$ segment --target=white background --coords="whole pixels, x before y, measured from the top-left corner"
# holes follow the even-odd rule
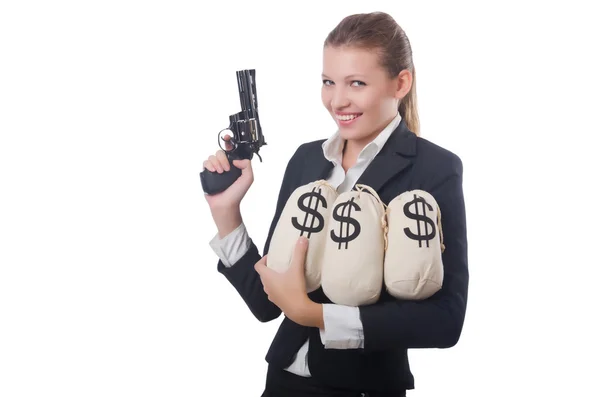
[[[597,14],[584,2],[476,2],[334,1],[315,4],[220,1],[209,6],[198,1],[1,2],[0,11],[0,396],[259,396],[264,386],[266,366],[264,356],[281,319],[261,325],[216,268],[217,258],[207,244],[216,232],[202,192],[198,174],[204,159],[217,150],[217,134],[239,108],[235,70],[256,68],[260,117],[268,145],[260,151],[265,162],[253,161],[256,179],[243,204],[243,215],[251,236],[262,251],[285,164],[300,143],[329,136],[336,128],[320,101],[322,41],[340,20],[351,13],[382,10],[392,14],[407,33],[413,46],[422,136],[458,154],[464,162],[464,191],[467,207],[471,280],[467,316],[461,340],[453,349],[409,351],[416,387],[410,396],[598,396],[598,286],[599,246],[597,123],[599,78]]]

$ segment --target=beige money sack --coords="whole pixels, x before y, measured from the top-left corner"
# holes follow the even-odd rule
[[[376,302],[380,296],[383,283],[383,264],[385,248],[385,232],[386,224],[385,205],[373,189],[365,185],[357,184],[355,190],[341,193],[333,204],[328,225],[327,237],[323,259],[322,268],[321,285],[325,294],[332,302],[343,305],[356,306],[368,304]]]
[[[404,192],[393,199],[387,206],[387,218],[388,228],[387,237],[388,245],[385,256],[384,265],[384,280],[385,286],[390,295],[401,299],[420,300],[428,298],[441,289],[444,275],[443,265],[441,256],[444,249],[441,225],[441,215],[438,204],[432,195],[425,191],[418,189]]]
[[[332,206],[338,195],[336,189],[325,180],[319,180],[299,187],[293,192],[287,201],[273,233],[267,257],[267,267],[283,273],[289,268],[291,260],[298,238],[304,235],[309,241],[306,257],[305,268],[305,275],[307,292],[311,292],[319,288],[321,280],[321,266],[324,248],[327,237],[327,224]]]

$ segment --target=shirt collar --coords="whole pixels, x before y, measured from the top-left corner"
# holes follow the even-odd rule
[[[370,161],[377,155],[389,138],[392,133],[399,125],[402,119],[399,113],[397,113],[394,119],[369,143],[361,150],[357,159],[357,163],[367,160]],[[342,153],[344,142],[340,135],[339,130],[338,130],[329,138],[323,142],[322,147],[324,155],[327,160],[332,162],[336,165],[341,165],[342,159]]]

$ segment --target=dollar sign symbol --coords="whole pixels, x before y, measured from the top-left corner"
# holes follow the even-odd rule
[[[362,211],[358,204],[354,202],[354,196],[349,200],[339,204],[334,208],[333,215],[334,219],[340,222],[340,231],[339,236],[335,234],[334,230],[330,230],[330,236],[333,241],[338,243],[338,249],[341,249],[342,242],[346,244],[345,248],[348,249],[348,242],[357,238],[361,231],[361,227],[358,221],[350,216],[353,208],[357,211]],[[350,224],[352,224],[354,229],[351,235],[349,234]],[[344,224],[346,225],[345,236],[343,232]],[[344,214],[347,208],[347,213],[345,216]]]
[[[310,238],[311,233],[316,233],[321,231],[324,226],[324,217],[317,211],[320,202],[324,208],[327,208],[327,203],[325,199],[321,194],[321,189],[319,188],[317,193],[317,187],[313,187],[312,191],[302,194],[298,200],[298,207],[306,213],[302,224],[299,223],[297,217],[293,217],[291,220],[294,227],[300,231],[300,236],[303,236],[304,232],[308,233],[306,238]],[[309,219],[309,215],[312,215],[310,226],[306,226]],[[308,205],[303,204],[308,197]],[[315,221],[318,221],[317,226],[314,225]],[[314,207],[313,206],[313,198],[315,198]]]
[[[422,247],[422,242],[426,240],[427,247],[429,247],[429,240],[433,239],[436,235],[435,224],[430,218],[426,216],[426,209],[433,211],[432,206],[421,197],[418,197],[415,193],[413,200],[405,204],[403,209],[406,216],[417,221],[417,234],[412,232],[409,227],[404,228],[405,234],[410,238],[419,242],[419,247]],[[410,206],[414,204],[415,213],[411,212]],[[421,222],[424,222],[424,232],[421,231]],[[420,208],[421,208],[422,215],[418,212]],[[432,228],[429,232],[428,224]],[[422,207],[419,207],[420,203]]]

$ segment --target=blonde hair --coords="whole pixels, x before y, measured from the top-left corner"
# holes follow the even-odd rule
[[[417,106],[416,85],[416,74],[413,62],[411,45],[405,32],[389,14],[382,12],[353,14],[342,19],[339,23],[328,35],[323,46],[340,47],[345,46],[378,51],[381,65],[387,70],[390,78],[395,78],[403,70],[408,70],[412,75],[412,85],[410,90],[404,98],[400,101],[398,109],[400,114],[410,130],[420,136],[420,124]]]

